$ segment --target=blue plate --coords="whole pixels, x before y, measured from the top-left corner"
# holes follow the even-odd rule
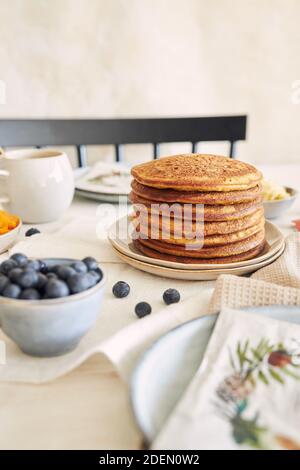
[[[161,429],[169,415],[193,377],[200,364],[218,315],[210,315],[193,320],[172,330],[157,341],[145,353],[135,369],[131,382],[131,401],[135,417],[147,443],[151,442]],[[274,306],[251,308],[247,310],[257,314],[263,314],[272,318],[300,324],[300,307]]]

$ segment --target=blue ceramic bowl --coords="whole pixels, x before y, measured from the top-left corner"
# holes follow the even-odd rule
[[[105,279],[104,274],[102,280],[93,287],[83,292],[66,297],[54,299],[32,300],[11,299],[0,296],[0,322],[3,332],[16,343],[24,353],[34,356],[45,357],[58,356],[71,351],[76,347],[81,339],[94,324],[101,309],[103,299]],[[68,264],[76,260],[70,259],[61,259],[49,258],[44,260],[47,265]]]

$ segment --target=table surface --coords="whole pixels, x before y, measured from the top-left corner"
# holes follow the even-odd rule
[[[136,449],[141,447],[142,437],[135,423],[131,410],[127,385],[119,377],[113,367],[105,357],[97,355],[91,358],[74,371],[53,382],[43,385],[0,383],[0,449]],[[300,165],[265,165],[261,167],[266,177],[295,188],[299,187]],[[67,214],[69,221],[83,213],[87,217],[94,217],[98,203],[81,199],[75,198]],[[300,217],[300,197],[290,210],[276,222],[284,233],[289,233],[292,229],[291,221]],[[42,231],[54,232],[59,222],[43,225]],[[176,288],[176,281],[172,281],[172,285]]]

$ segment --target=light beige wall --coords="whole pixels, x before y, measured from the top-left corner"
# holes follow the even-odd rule
[[[300,0],[0,0],[0,78],[6,82],[6,104],[0,104],[0,117],[103,117],[200,115],[245,113],[249,115],[248,142],[239,146],[239,157],[255,162],[280,161],[300,161],[300,105],[292,102],[292,83],[300,77],[300,26]],[[148,154],[140,150],[131,154],[146,159]],[[223,152],[225,146],[217,145],[208,149]],[[173,145],[169,150],[175,151],[180,148]]]

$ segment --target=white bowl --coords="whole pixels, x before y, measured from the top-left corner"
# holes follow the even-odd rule
[[[289,193],[290,197],[285,199],[270,201],[263,201],[263,205],[265,214],[266,219],[271,219],[279,217],[285,213],[291,206],[294,202],[298,194],[297,190],[289,187],[285,187],[286,191]]]
[[[18,226],[11,230],[5,234],[0,235],[0,254],[6,251],[14,244],[18,237],[19,232],[21,228],[22,224],[21,220],[20,219]]]
[[[58,356],[72,351],[96,321],[98,316],[101,311],[104,291],[105,275],[101,267],[103,277],[96,285],[82,292],[61,298],[34,300],[13,299],[0,296],[0,326],[4,333],[17,344],[22,351],[29,355],[40,357],[47,357]],[[42,258],[48,266],[76,261],[72,259],[58,258]]]

